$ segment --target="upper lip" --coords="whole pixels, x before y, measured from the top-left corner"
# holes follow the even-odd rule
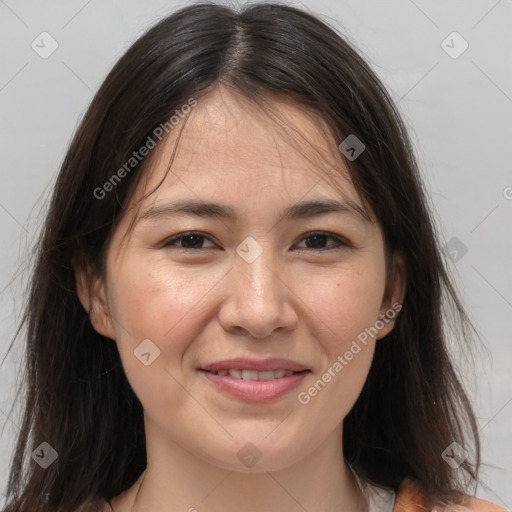
[[[262,360],[258,360],[246,358],[234,358],[220,361],[202,366],[200,369],[208,371],[215,371],[236,369],[239,370],[250,370],[263,372],[264,371],[287,370],[298,372],[308,370],[308,368],[302,364],[291,360],[280,358],[273,358]]]

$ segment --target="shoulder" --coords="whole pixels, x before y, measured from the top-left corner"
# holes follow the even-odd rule
[[[97,497],[84,503],[74,512],[113,512],[113,511],[108,501],[100,497]]]
[[[402,483],[397,493],[393,512],[425,512],[429,511],[428,502],[419,484],[408,478],[406,478]],[[467,496],[462,504],[455,504],[438,509],[438,512],[507,512],[504,508],[487,501]]]

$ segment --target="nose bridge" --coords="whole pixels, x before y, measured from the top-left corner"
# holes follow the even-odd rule
[[[274,260],[270,258],[264,258],[260,257],[259,262],[257,259],[254,263],[247,265],[240,265],[241,271],[245,277],[250,288],[258,297],[262,297],[272,298],[271,295],[277,296],[277,289],[281,286],[280,282],[277,278],[277,273],[273,264]]]
[[[231,279],[221,317],[225,329],[238,329],[242,328],[253,337],[261,337],[268,336],[271,332],[280,327],[290,327],[296,320],[290,300],[290,291],[283,281],[278,268],[279,264],[270,247],[264,247],[253,238],[249,237],[237,247],[237,254],[234,259],[234,267],[231,273]]]
[[[275,300],[278,294],[276,288],[280,287],[276,275],[276,260],[270,246],[264,247],[252,237],[247,237],[237,248],[237,258],[235,258],[235,278],[241,281],[236,284],[243,288],[237,292],[244,292],[243,287],[247,287],[246,293],[242,293],[241,297],[247,300],[254,300],[262,307],[266,301],[269,306],[271,301]]]

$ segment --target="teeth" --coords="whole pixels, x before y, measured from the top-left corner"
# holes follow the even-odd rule
[[[273,380],[275,377],[276,379],[275,372],[276,371],[264,371],[262,372],[255,372],[257,375],[258,380]]]
[[[241,379],[242,377],[241,372],[237,370],[229,370],[228,372],[230,376],[235,378],[237,379]]]
[[[242,370],[241,375],[242,373],[242,379],[245,380],[259,380],[259,372],[257,371],[246,370]]]
[[[234,378],[239,379],[257,381],[255,380],[266,381],[281,378],[287,376],[293,375],[295,372],[289,370],[285,370],[281,369],[273,371],[264,371],[260,372],[252,370],[241,370],[232,369],[228,370],[221,370],[213,372],[218,375],[224,376],[228,375]]]

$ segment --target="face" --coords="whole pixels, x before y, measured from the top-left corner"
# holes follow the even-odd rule
[[[258,471],[283,469],[339,438],[343,420],[358,397],[369,371],[376,341],[392,329],[394,320],[379,321],[379,314],[390,311],[403,294],[403,279],[399,270],[386,275],[384,244],[379,224],[367,220],[357,211],[361,204],[345,169],[317,124],[292,104],[276,103],[275,107],[299,128],[312,146],[332,162],[314,167],[314,160],[300,154],[278,128],[252,104],[220,89],[201,99],[188,118],[170,172],[159,188],[141,203],[133,230],[126,234],[131,217],[125,216],[114,233],[108,252],[105,277],[88,289],[79,273],[79,295],[97,331],[115,340],[130,384],[143,406],[148,442],[166,443],[221,468],[250,472],[250,456],[261,457],[255,466]],[[163,180],[174,144],[172,137],[159,149],[145,190],[136,191],[134,203]],[[178,212],[170,204],[186,200],[218,204],[217,208]],[[313,201],[343,203],[339,209],[297,207],[281,217],[291,206]]]

